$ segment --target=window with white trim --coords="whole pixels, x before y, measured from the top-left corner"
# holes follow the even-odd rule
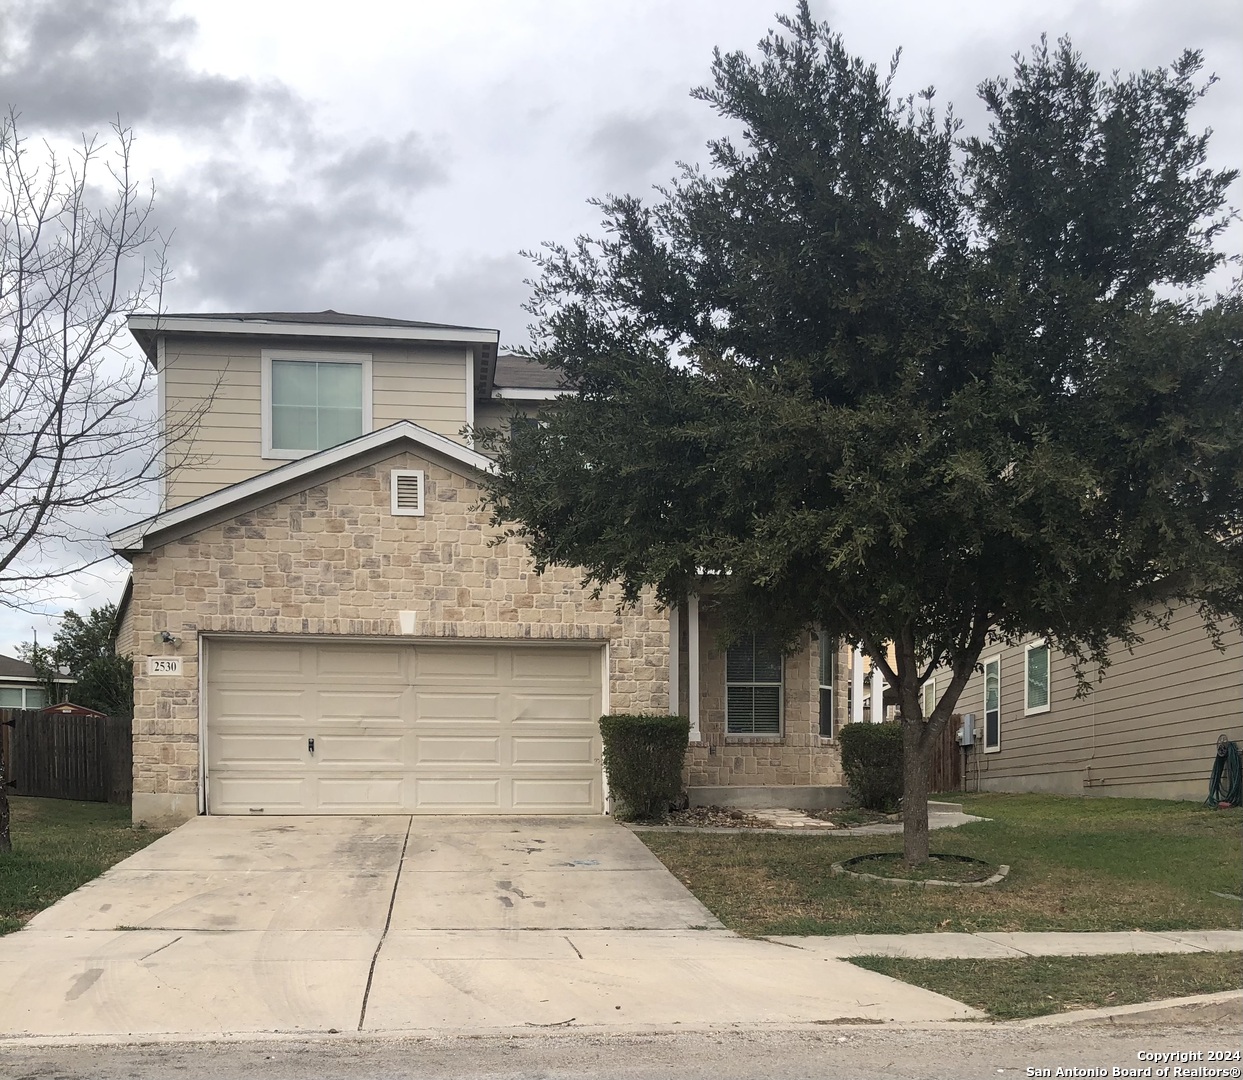
[[[996,752],[1000,750],[1000,656],[984,661],[984,752]]]
[[[834,672],[838,651],[838,640],[821,631],[818,636],[819,654],[819,735],[830,739],[834,737],[833,694]]]
[[[1050,652],[1047,643],[1042,640],[1027,644],[1025,648],[1025,673],[1024,708],[1026,714],[1046,712],[1050,707]]]
[[[0,708],[25,709],[42,709],[48,704],[46,691],[40,688],[8,686],[10,687],[0,687]]]
[[[783,659],[780,649],[763,635],[753,635],[726,651],[726,735],[780,736],[782,727]]]
[[[937,702],[936,689],[936,681],[934,677],[930,677],[924,684],[922,688],[922,698],[921,705],[923,716],[926,720],[934,710]]]
[[[370,431],[372,426],[371,362],[369,355],[341,353],[299,353],[264,349],[262,356],[263,457],[294,459],[341,444]]]

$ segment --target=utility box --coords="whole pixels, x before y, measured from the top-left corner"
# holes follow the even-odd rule
[[[963,716],[962,724],[957,733],[957,741],[963,748],[968,748],[974,746],[975,736],[975,714],[969,713]]]

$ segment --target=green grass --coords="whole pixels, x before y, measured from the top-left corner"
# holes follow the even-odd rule
[[[32,916],[162,835],[159,831],[131,828],[130,807],[99,803],[10,796],[12,815],[11,837],[14,851],[0,857],[0,936],[20,929]]]
[[[642,832],[639,837],[729,928],[750,935],[880,933],[948,931],[1157,930],[1239,928],[1243,904],[1213,893],[1239,894],[1243,854],[1243,810],[1211,810],[1192,803],[1151,800],[1095,799],[1041,795],[959,795],[967,811],[993,819],[931,834],[932,850],[972,856],[994,865],[1010,864],[1010,876],[998,886],[976,889],[921,889],[829,875],[832,862],[868,853],[901,851],[901,836],[776,835]]]
[[[1087,1009],[1139,1003],[1175,997],[1239,989],[1243,981],[1243,971],[1238,953],[1203,953],[1077,957],[1041,957],[989,960],[927,960],[874,956],[852,958],[855,965],[937,992],[987,1012],[993,1019],[1010,1020],[1045,1015],[1071,1009]]]

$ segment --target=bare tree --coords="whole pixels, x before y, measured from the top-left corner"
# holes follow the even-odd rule
[[[99,529],[89,527],[102,510],[149,495],[156,481],[181,462],[169,460],[165,447],[185,443],[202,410],[179,416],[169,429],[154,407],[155,372],[127,349],[125,315],[139,310],[159,312],[166,277],[165,242],[152,223],[153,188],[135,181],[131,172],[132,130],[114,124],[112,140],[84,137],[81,146],[66,158],[46,144],[36,156],[19,133],[16,112],[0,118],[0,376],[0,604],[21,607],[32,589],[108,557]]]

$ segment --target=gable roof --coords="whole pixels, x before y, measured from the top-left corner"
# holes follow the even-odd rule
[[[439,454],[475,472],[490,472],[496,464],[483,455],[448,438],[409,421],[399,422],[322,451],[311,454],[166,511],[151,516],[110,534],[109,541],[117,554],[145,550],[149,538],[179,527],[184,528],[203,518],[216,517],[239,504],[252,502],[285,487],[321,474],[340,475],[358,458],[389,448],[406,441]]]

